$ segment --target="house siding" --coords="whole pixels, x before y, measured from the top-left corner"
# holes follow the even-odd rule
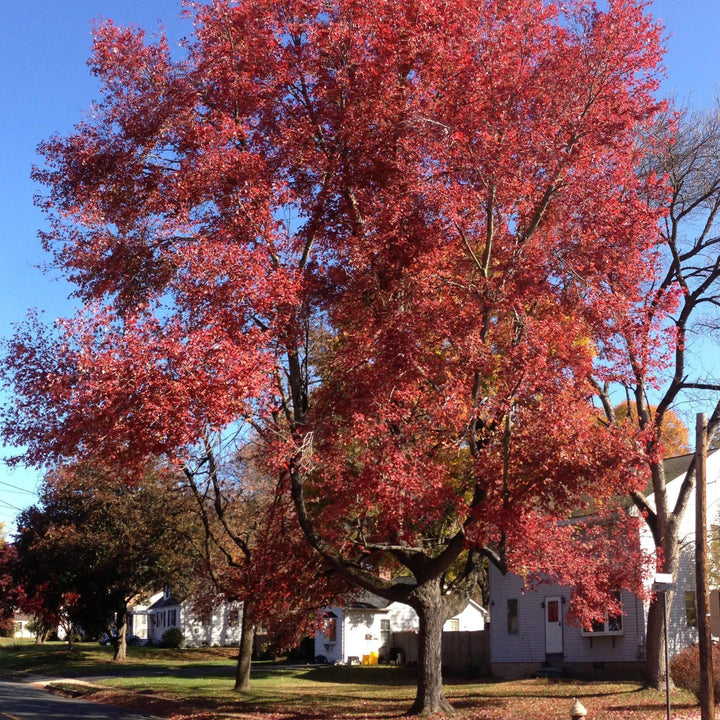
[[[203,623],[203,619],[188,606],[181,604],[180,621],[179,626],[184,638],[184,646],[189,647],[212,646],[227,646],[236,645],[240,642],[242,627],[242,603],[223,603],[212,610],[209,624]]]
[[[389,642],[385,648],[381,636],[381,619],[388,619],[388,613],[354,608],[346,609],[344,641],[345,653],[344,661],[347,661],[350,656],[355,657],[358,661],[362,661],[364,656],[369,656],[373,653],[382,654],[384,648],[386,655],[389,651]]]
[[[545,645],[544,622],[538,622],[542,617],[540,603],[542,599],[538,594],[524,591],[524,583],[521,578],[513,575],[504,576],[491,564],[490,569],[490,619],[491,663],[542,663],[545,659]],[[516,599],[518,603],[518,633],[508,633],[507,620],[508,599]]]
[[[507,674],[508,668],[494,667],[499,664],[513,664],[530,671],[547,661],[546,646],[544,601],[550,597],[561,597],[564,616],[569,608],[570,590],[556,585],[541,585],[535,590],[526,589],[522,578],[512,575],[503,576],[494,566],[490,567],[490,589],[491,611],[490,634],[491,658],[494,673],[501,675]],[[622,592],[623,613],[623,634],[610,636],[584,636],[581,629],[563,620],[562,627],[563,650],[561,659],[563,664],[590,664],[594,666],[605,663],[636,663],[643,655],[645,618],[643,604],[632,593]],[[517,633],[508,632],[507,610],[509,599],[517,599]]]
[[[565,655],[568,662],[580,662],[603,663],[609,662],[630,663],[644,659],[645,635],[645,605],[632,593],[623,590],[621,597],[623,612],[623,631],[621,635],[608,636],[604,635],[592,636],[583,635],[580,628],[566,626],[566,646]]]

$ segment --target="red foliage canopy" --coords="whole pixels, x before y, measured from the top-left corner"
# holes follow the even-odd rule
[[[17,553],[11,544],[0,538],[0,630],[12,630],[14,612],[18,609],[23,594],[16,582],[14,575],[17,559]]]
[[[602,13],[588,0],[441,1],[220,0],[191,6],[196,30],[184,59],[175,60],[163,37],[148,45],[141,32],[106,23],[97,30],[91,66],[102,82],[103,98],[71,136],[49,140],[40,148],[48,164],[35,175],[49,190],[43,203],[53,224],[44,241],[89,308],[45,337],[31,326],[10,345],[8,375],[21,397],[5,424],[6,436],[27,446],[30,462],[97,450],[124,464],[144,454],[178,454],[207,430],[243,420],[252,426],[268,467],[291,492],[305,537],[340,573],[388,595],[408,592],[368,574],[378,558],[414,573],[419,588],[431,578],[445,577],[467,548],[479,548],[505,567],[520,569],[550,538],[537,529],[589,502],[646,482],[630,473],[638,451],[635,439],[598,423],[588,377],[616,373],[618,337],[631,337],[644,284],[653,278],[659,186],[637,176],[637,132],[655,113],[660,31],[637,0],[612,0]],[[652,347],[642,346],[637,361],[650,363]]]

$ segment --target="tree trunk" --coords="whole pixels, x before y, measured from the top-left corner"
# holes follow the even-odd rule
[[[75,628],[72,622],[62,623],[61,626],[65,632],[65,637],[68,644],[69,650],[74,650],[75,646]]]
[[[127,657],[127,640],[126,636],[127,624],[127,613],[125,608],[117,612],[117,637],[115,645],[115,652],[113,660],[117,662],[124,662]]]
[[[648,611],[646,645],[645,685],[650,688],[661,690],[665,688],[665,661],[663,604],[662,597],[659,595],[652,600]]]
[[[416,698],[407,715],[453,714],[453,709],[443,694],[441,660],[442,627],[446,619],[446,612],[439,579],[434,579],[418,587],[414,593],[414,600],[412,604],[419,617],[419,626],[418,643],[419,647],[418,668],[419,675]]]
[[[248,690],[250,686],[250,678],[252,654],[253,650],[255,626],[254,622],[248,601],[246,600],[243,605],[241,633],[235,683],[234,690],[239,692]]]
[[[647,622],[645,684],[648,687],[660,690],[664,689],[666,680],[665,663],[664,612],[663,598],[659,594],[650,603]],[[663,566],[663,572],[672,574],[673,578],[677,578],[679,546],[676,522],[668,522],[665,527],[665,539],[660,550],[666,559]],[[669,616],[674,593],[670,591],[665,594]]]

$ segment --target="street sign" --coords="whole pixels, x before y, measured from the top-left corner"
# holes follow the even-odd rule
[[[664,592],[672,590],[674,586],[672,575],[671,573],[657,573],[654,578],[654,582],[652,588],[653,592]]]

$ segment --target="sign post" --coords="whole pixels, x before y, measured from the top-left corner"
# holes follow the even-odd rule
[[[669,668],[668,627],[666,593],[674,588],[672,573],[656,573],[652,589],[656,593],[662,593],[663,601],[664,629],[665,663],[666,695],[666,714],[667,720],[670,720],[671,716]]]

